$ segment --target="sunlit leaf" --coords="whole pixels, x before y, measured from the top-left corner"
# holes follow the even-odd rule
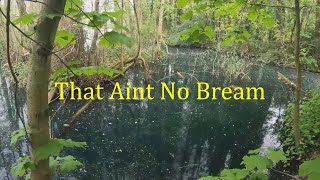
[[[35,18],[36,20],[37,15],[34,13],[28,13],[30,14],[26,14],[14,20],[13,19],[13,23],[17,25],[19,24],[26,25],[31,23],[34,22]]]
[[[181,21],[185,21],[190,20],[193,15],[193,11],[191,10],[186,12],[180,17]]]
[[[63,148],[68,147],[66,148],[79,147],[85,147],[87,143],[83,142],[76,142],[71,140],[57,139],[50,139],[48,143],[40,147],[36,150],[36,154],[39,159],[47,159],[51,156],[58,156],[62,150]]]
[[[248,170],[252,170],[256,169],[260,170],[264,170],[271,167],[272,166],[272,162],[266,158],[258,155],[252,155],[250,156],[246,156],[243,158],[243,162],[241,164],[245,165],[246,169]]]
[[[124,34],[113,31],[109,32],[107,32],[100,38],[99,45],[102,46],[110,47],[114,46],[118,46],[125,45],[129,47],[132,47],[134,43],[134,39],[133,39],[129,37]]]
[[[58,30],[56,34],[55,40],[54,43],[59,45],[61,47],[65,47],[67,45],[71,44],[75,44],[75,39],[73,38],[76,36],[72,33],[65,30]]]
[[[176,3],[177,8],[182,8],[189,4],[191,1],[192,0],[177,0]]]
[[[206,26],[204,29],[204,34],[210,39],[212,39],[215,35],[213,28],[210,26]]]
[[[119,18],[126,13],[125,12],[123,9],[122,9],[119,10],[114,12],[103,12],[102,14],[110,16],[115,18]]]
[[[271,148],[269,148],[268,152],[266,156],[266,157],[272,161],[272,162],[277,163],[281,161],[283,162],[287,161],[287,159],[282,150],[276,151]]]

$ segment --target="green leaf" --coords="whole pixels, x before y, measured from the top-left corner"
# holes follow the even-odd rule
[[[123,30],[126,32],[130,31],[129,30],[128,28],[120,24],[113,20],[111,20],[114,25],[116,29],[120,31]]]
[[[309,180],[319,180],[320,178],[320,157],[317,158],[313,160],[306,161],[302,164],[299,167],[299,175],[302,176],[307,176]]]
[[[262,24],[268,27],[274,27],[275,26],[275,22],[274,19],[271,18],[271,17],[267,17],[262,19]]]
[[[215,180],[215,178],[211,176],[206,176],[208,177],[202,177],[198,180]]]
[[[177,0],[176,3],[177,8],[182,8],[189,4],[191,1],[192,0]]]
[[[48,143],[40,147],[36,150],[36,154],[39,159],[47,159],[51,156],[58,156],[65,146],[66,147],[70,148],[75,147],[82,147],[86,146],[86,143],[84,142],[76,142],[69,139],[70,140],[58,139],[50,139]]]
[[[255,172],[255,173],[251,175],[250,180],[268,180],[268,176],[266,172],[258,171],[260,172]]]
[[[213,28],[210,26],[206,26],[204,29],[204,34],[210,39],[212,39],[215,35]]]
[[[50,169],[53,171],[59,171],[62,175],[66,175],[69,172],[76,169],[80,166],[83,166],[83,164],[77,160],[72,156],[69,155],[65,157],[59,157],[53,158],[55,157],[50,157],[49,164]]]
[[[55,157],[50,157],[49,160],[49,167],[51,171],[56,171],[57,170],[59,165],[59,161],[54,158]]]
[[[11,169],[11,173],[15,176],[23,177],[26,173],[26,172],[35,168],[35,167],[34,163],[30,160],[30,156],[23,156],[25,157],[20,157],[17,161],[17,162],[12,165]]]
[[[255,150],[251,150],[247,153],[250,155],[255,155],[259,154],[262,150],[263,149],[259,148]]]
[[[256,21],[258,17],[258,13],[256,9],[257,8],[251,7],[250,7],[248,15],[248,19],[252,21]]]
[[[51,156],[58,156],[62,150],[63,149],[63,145],[59,143],[60,142],[56,139],[50,139],[48,143],[40,147],[36,150],[36,154],[39,159],[46,159],[50,157]]]
[[[260,170],[264,170],[271,167],[272,165],[271,161],[264,157],[257,155],[250,155],[252,156],[247,156],[243,157],[243,162],[240,164],[244,164],[247,170],[253,170],[257,169]]]
[[[277,151],[273,151],[275,150],[269,148],[268,152],[269,153],[265,156],[269,159],[274,163],[277,163],[281,161],[284,162],[288,161],[287,160],[286,156],[285,156],[283,151],[281,150]]]
[[[125,45],[129,47],[132,47],[134,43],[134,39],[133,39],[129,37],[124,34],[113,31],[109,32],[107,32],[100,38],[99,45],[102,46],[110,47],[114,46],[118,46]]]
[[[64,68],[61,68],[57,70],[51,75],[50,79],[54,81],[65,80],[68,78],[72,77],[75,75],[71,73],[77,70],[77,68],[73,67],[69,67],[69,69],[66,67],[62,67]]]
[[[10,145],[12,146],[16,146],[17,142],[18,142],[22,139],[21,138],[25,136],[25,130],[26,129],[23,128],[19,129],[15,131],[14,130],[11,134],[11,141]]]
[[[88,26],[93,27],[101,27],[110,20],[114,19],[113,18],[109,16],[109,15],[105,13],[101,13],[94,11],[86,14],[90,17],[90,20],[88,24]]]
[[[72,67],[69,68],[73,71],[71,72],[68,68],[64,67],[57,70],[51,75],[50,79],[53,81],[60,81],[65,80],[72,77],[77,76],[85,75],[86,76],[91,76],[97,74],[101,74],[112,77],[113,76],[116,74],[122,74],[123,76],[123,72],[118,70],[112,69],[105,67],[94,66],[91,66],[87,67],[82,67],[78,68]]]
[[[186,12],[180,17],[181,22],[182,21],[186,21],[190,20],[193,15],[193,11],[191,10]]]
[[[113,12],[103,12],[104,15],[107,15],[115,18],[119,18],[123,15],[125,14],[125,10],[121,9],[120,10]]]
[[[65,47],[67,45],[71,44],[75,44],[75,39],[73,38],[76,36],[72,33],[65,30],[58,30],[56,34],[55,40],[54,43],[59,45],[61,47]]]
[[[69,155],[70,156],[62,157],[64,158],[57,157],[57,161],[59,161],[59,169],[62,175],[64,175],[71,171],[76,169],[80,166],[83,166],[83,164],[75,159],[74,157]]]
[[[37,15],[34,13],[28,13],[30,14],[26,14],[14,20],[13,19],[13,23],[17,25],[19,24],[26,25],[31,23],[35,20]]]
[[[81,0],[67,0],[66,3],[64,12],[70,16],[73,16],[81,13],[82,15],[82,12],[77,8],[79,7],[83,7],[83,1]]]
[[[223,179],[238,180],[242,180],[246,178],[249,174],[250,171],[249,171],[245,169],[226,169],[221,172],[221,176]]]

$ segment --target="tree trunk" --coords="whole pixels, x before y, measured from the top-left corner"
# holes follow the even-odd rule
[[[97,43],[99,32],[97,28],[94,28],[94,32],[93,37],[91,44],[89,57],[89,61],[91,61],[91,65],[95,66],[98,65],[98,61],[96,55]],[[95,0],[94,7],[94,11],[99,12],[99,6],[100,2],[99,0]]]
[[[124,7],[126,12],[125,17],[126,15],[126,26],[128,29],[130,35],[134,35],[132,34],[133,32],[133,28],[134,30],[133,26],[134,22],[133,24],[132,13],[132,9],[130,5],[130,0],[124,0],[123,3],[124,3]]]
[[[173,8],[173,12],[170,13],[172,13],[171,18],[171,22],[172,20],[171,25],[172,25],[171,29],[174,30],[176,26],[177,22],[176,20],[177,18],[176,4],[176,0],[171,0],[171,5]]]
[[[317,60],[318,68],[320,68],[320,13],[319,8],[320,4],[320,0],[318,0],[316,1],[317,7],[316,12],[316,16],[315,33],[315,44],[316,48],[315,55],[315,59]]]
[[[36,156],[36,149],[43,145],[48,143],[49,137],[49,127],[48,120],[49,122],[48,109],[48,85],[50,72],[51,58],[51,53],[53,48],[53,44],[57,29],[61,18],[57,17],[51,19],[46,16],[52,14],[59,14],[63,12],[66,0],[45,0],[41,10],[37,25],[35,29],[35,39],[41,46],[36,43],[33,44],[31,66],[29,72],[27,88],[28,125],[30,130],[29,138],[30,138],[32,149],[32,159],[36,164],[36,168],[31,171],[31,180],[51,180],[48,159],[44,160],[39,160]]]
[[[301,72],[300,53],[300,33],[301,29],[300,18],[300,4],[299,0],[295,0],[295,17],[296,21],[295,32],[295,58],[296,74],[297,78],[296,82],[295,99],[294,106],[295,104],[295,106],[293,114],[293,124],[295,143],[298,148],[300,144],[301,135],[300,134],[300,107],[301,91],[302,77]]]
[[[156,34],[155,45],[153,49],[152,59],[154,59],[158,57],[158,54],[161,49],[162,34],[163,28],[163,15],[164,11],[163,8],[164,4],[164,0],[160,0],[159,15],[158,22],[158,26]]]
[[[21,16],[23,16],[26,12],[26,5],[24,1],[25,0],[16,0],[16,1],[18,8],[20,17]]]

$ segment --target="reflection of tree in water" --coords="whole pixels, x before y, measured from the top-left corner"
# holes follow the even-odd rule
[[[178,179],[193,178],[210,173],[217,173],[227,165],[231,168],[239,167],[242,157],[250,150],[261,146],[264,134],[263,124],[266,120],[273,96],[276,91],[276,79],[262,75],[262,78],[257,79],[250,83],[246,82],[237,82],[237,86],[263,86],[265,90],[266,101],[225,101],[221,100],[213,101],[197,101],[194,97],[190,97],[187,101],[171,100],[162,101],[157,98],[152,101],[105,101],[95,102],[93,109],[88,110],[78,119],[78,123],[68,136],[73,139],[88,142],[89,147],[84,150],[72,150],[76,156],[86,163],[86,171],[76,175],[82,179],[101,179],[106,176],[112,179],[119,179],[123,178],[134,179]],[[197,93],[194,79],[187,77],[183,80],[179,80],[175,75],[165,81],[177,82],[179,86],[188,86],[193,96]],[[67,117],[81,105],[78,103],[67,103],[60,113],[59,118],[60,128]],[[200,80],[222,86],[227,86],[222,79],[216,80],[206,73],[202,72],[196,77]],[[158,69],[159,73],[155,73],[153,78],[158,80],[168,75],[164,66]],[[139,77],[133,77],[130,81],[136,86],[143,85]],[[161,91],[160,82],[155,85],[155,94],[159,97]]]
[[[10,146],[10,135],[12,131],[19,129],[19,120],[16,114],[16,109],[14,99],[14,93],[12,93],[14,89],[13,85],[10,85],[3,75],[2,75],[0,71],[0,128],[0,178],[3,177],[10,178],[10,170],[11,164],[13,164],[18,155],[21,155],[23,150],[21,148],[23,144],[19,143],[16,149]],[[20,90],[17,97],[18,104],[21,105],[19,110],[22,115],[23,111],[23,106],[25,103],[24,92]],[[17,155],[15,150],[17,150]]]

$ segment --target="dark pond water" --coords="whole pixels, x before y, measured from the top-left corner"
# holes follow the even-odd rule
[[[71,154],[78,158],[86,166],[66,177],[56,177],[56,179],[107,180],[127,180],[172,179],[177,180],[196,179],[202,176],[219,173],[222,169],[239,167],[242,157],[250,150],[262,147],[280,147],[277,136],[273,133],[279,123],[283,118],[284,110],[291,98],[293,93],[277,79],[277,71],[281,72],[290,78],[294,78],[294,70],[265,66],[251,66],[248,78],[244,78],[240,80],[232,80],[222,75],[217,76],[217,72],[213,72],[212,64],[216,55],[195,50],[180,49],[178,54],[175,49],[162,64],[151,64],[151,83],[155,88],[156,95],[161,93],[160,82],[176,82],[178,86],[185,86],[190,88],[190,97],[187,101],[175,100],[161,101],[159,97],[151,101],[146,100],[140,101],[96,101],[78,118],[76,123],[66,137],[78,141],[86,141],[89,146],[85,149],[77,149],[67,150],[64,154]],[[9,133],[20,126],[16,117],[13,99],[13,90],[2,76],[0,92],[0,124],[1,136],[0,179],[6,179],[6,171],[17,156],[25,151],[22,143],[22,150],[15,150],[9,146]],[[264,88],[266,100],[262,101],[226,101],[221,99],[215,100],[197,101],[195,97],[197,80],[207,82],[214,86],[228,86],[233,85],[245,87],[250,86],[260,86]],[[56,135],[60,133],[65,122],[83,105],[86,101],[75,101],[66,103],[56,102],[52,105],[52,112],[53,128]],[[129,82],[134,86],[146,86],[141,68],[137,67],[128,73],[127,77],[121,80],[121,84]],[[304,73],[304,88],[309,89],[320,84],[320,77],[316,74]],[[21,107],[20,111],[25,112],[25,100],[23,94],[19,99]],[[105,97],[110,92],[112,85],[103,92]]]

